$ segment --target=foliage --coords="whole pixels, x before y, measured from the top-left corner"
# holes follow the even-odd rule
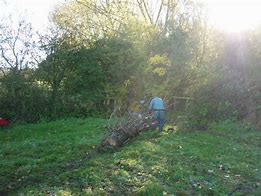
[[[0,103],[1,111],[0,115],[7,118],[20,120],[33,121],[36,119],[33,112],[35,111],[33,107],[28,108],[25,106],[32,106],[36,103],[40,103],[42,101],[33,101],[30,97],[36,94],[34,93],[40,92],[35,88],[35,84],[33,78],[33,67],[37,64],[38,54],[36,50],[36,44],[33,40],[34,37],[30,23],[28,23],[24,20],[20,20],[17,25],[13,24],[11,19],[7,20],[3,20],[0,26],[0,72],[1,70],[0,79]],[[37,99],[37,96],[32,99]]]
[[[226,132],[225,131],[233,132],[240,131],[249,131],[254,130],[258,131],[258,128],[252,124],[248,123],[240,123],[234,120],[228,119],[223,121],[217,122],[213,122],[215,123],[210,124],[208,129],[211,130],[222,131]]]
[[[201,82],[200,86],[194,89],[195,104],[193,105],[191,119],[195,128],[201,124],[206,127],[209,122],[229,119],[234,120],[234,119],[258,125],[259,121],[260,112],[258,108],[258,100],[260,97],[260,86],[256,83],[259,80],[253,72],[259,73],[257,66],[260,64],[256,62],[254,57],[250,57],[249,55],[257,55],[258,51],[257,48],[253,50],[254,43],[252,39],[257,39],[251,33],[237,37],[233,37],[223,35],[224,44],[216,44],[216,52],[217,56],[212,65],[205,76],[205,82]],[[221,42],[218,34],[214,39],[216,43]]]
[[[1,79],[1,94],[0,98],[1,116],[12,120],[13,121],[18,121],[23,122],[25,121],[30,122],[34,122],[47,115],[48,111],[44,106],[48,105],[46,91],[40,87],[38,82],[35,79],[34,74],[34,70],[30,69],[25,69],[27,70],[23,70],[19,73],[19,77],[12,72],[8,72],[5,77]]]
[[[107,117],[114,110],[128,111],[137,109],[136,105],[139,99],[150,99],[149,95],[157,95],[163,98],[167,104],[173,102],[173,96],[188,97],[194,98],[186,118],[192,128],[206,128],[209,123],[221,121],[227,119],[245,121],[253,124],[260,125],[260,39],[260,28],[238,36],[233,36],[218,32],[207,27],[207,20],[203,7],[191,0],[178,1],[166,0],[153,1],[143,0],[125,0],[107,1],[85,0],[73,0],[65,3],[52,12],[52,20],[54,26],[47,35],[39,35],[40,39],[36,39],[30,26],[26,21],[21,21],[17,27],[13,27],[1,22],[0,27],[2,36],[0,40],[1,57],[0,92],[1,117],[16,119],[27,122],[38,122],[41,118],[54,119],[68,117],[83,117],[92,116]],[[40,40],[37,48],[36,40]]]

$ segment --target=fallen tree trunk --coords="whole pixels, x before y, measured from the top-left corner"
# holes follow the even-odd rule
[[[101,145],[103,147],[110,147],[115,148],[123,146],[125,144],[132,139],[137,136],[140,132],[148,130],[152,128],[152,126],[155,126],[155,122],[154,125],[151,121],[151,118],[138,116],[133,117],[130,118],[130,116],[127,121],[123,124],[122,124],[115,128],[114,129],[109,136],[102,140]]]

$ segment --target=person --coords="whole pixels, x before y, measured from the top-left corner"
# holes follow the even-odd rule
[[[161,98],[154,96],[156,97],[153,97],[149,104],[149,105],[148,109],[151,114],[152,112],[152,119],[157,121],[158,123],[160,133],[161,132],[163,132],[164,122],[164,111],[165,109],[163,100]]]

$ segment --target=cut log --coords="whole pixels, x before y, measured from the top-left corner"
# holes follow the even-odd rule
[[[115,128],[109,136],[102,140],[101,146],[104,147],[110,147],[115,148],[120,147],[122,146],[135,137],[141,132],[151,129],[156,126],[155,122],[153,123],[151,119],[152,118],[144,117],[139,117],[141,116],[134,118],[128,118],[128,120],[124,125],[120,125],[120,128]]]

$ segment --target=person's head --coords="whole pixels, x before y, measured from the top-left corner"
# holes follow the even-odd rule
[[[146,93],[145,96],[146,101],[147,100],[152,98],[152,93]]]

